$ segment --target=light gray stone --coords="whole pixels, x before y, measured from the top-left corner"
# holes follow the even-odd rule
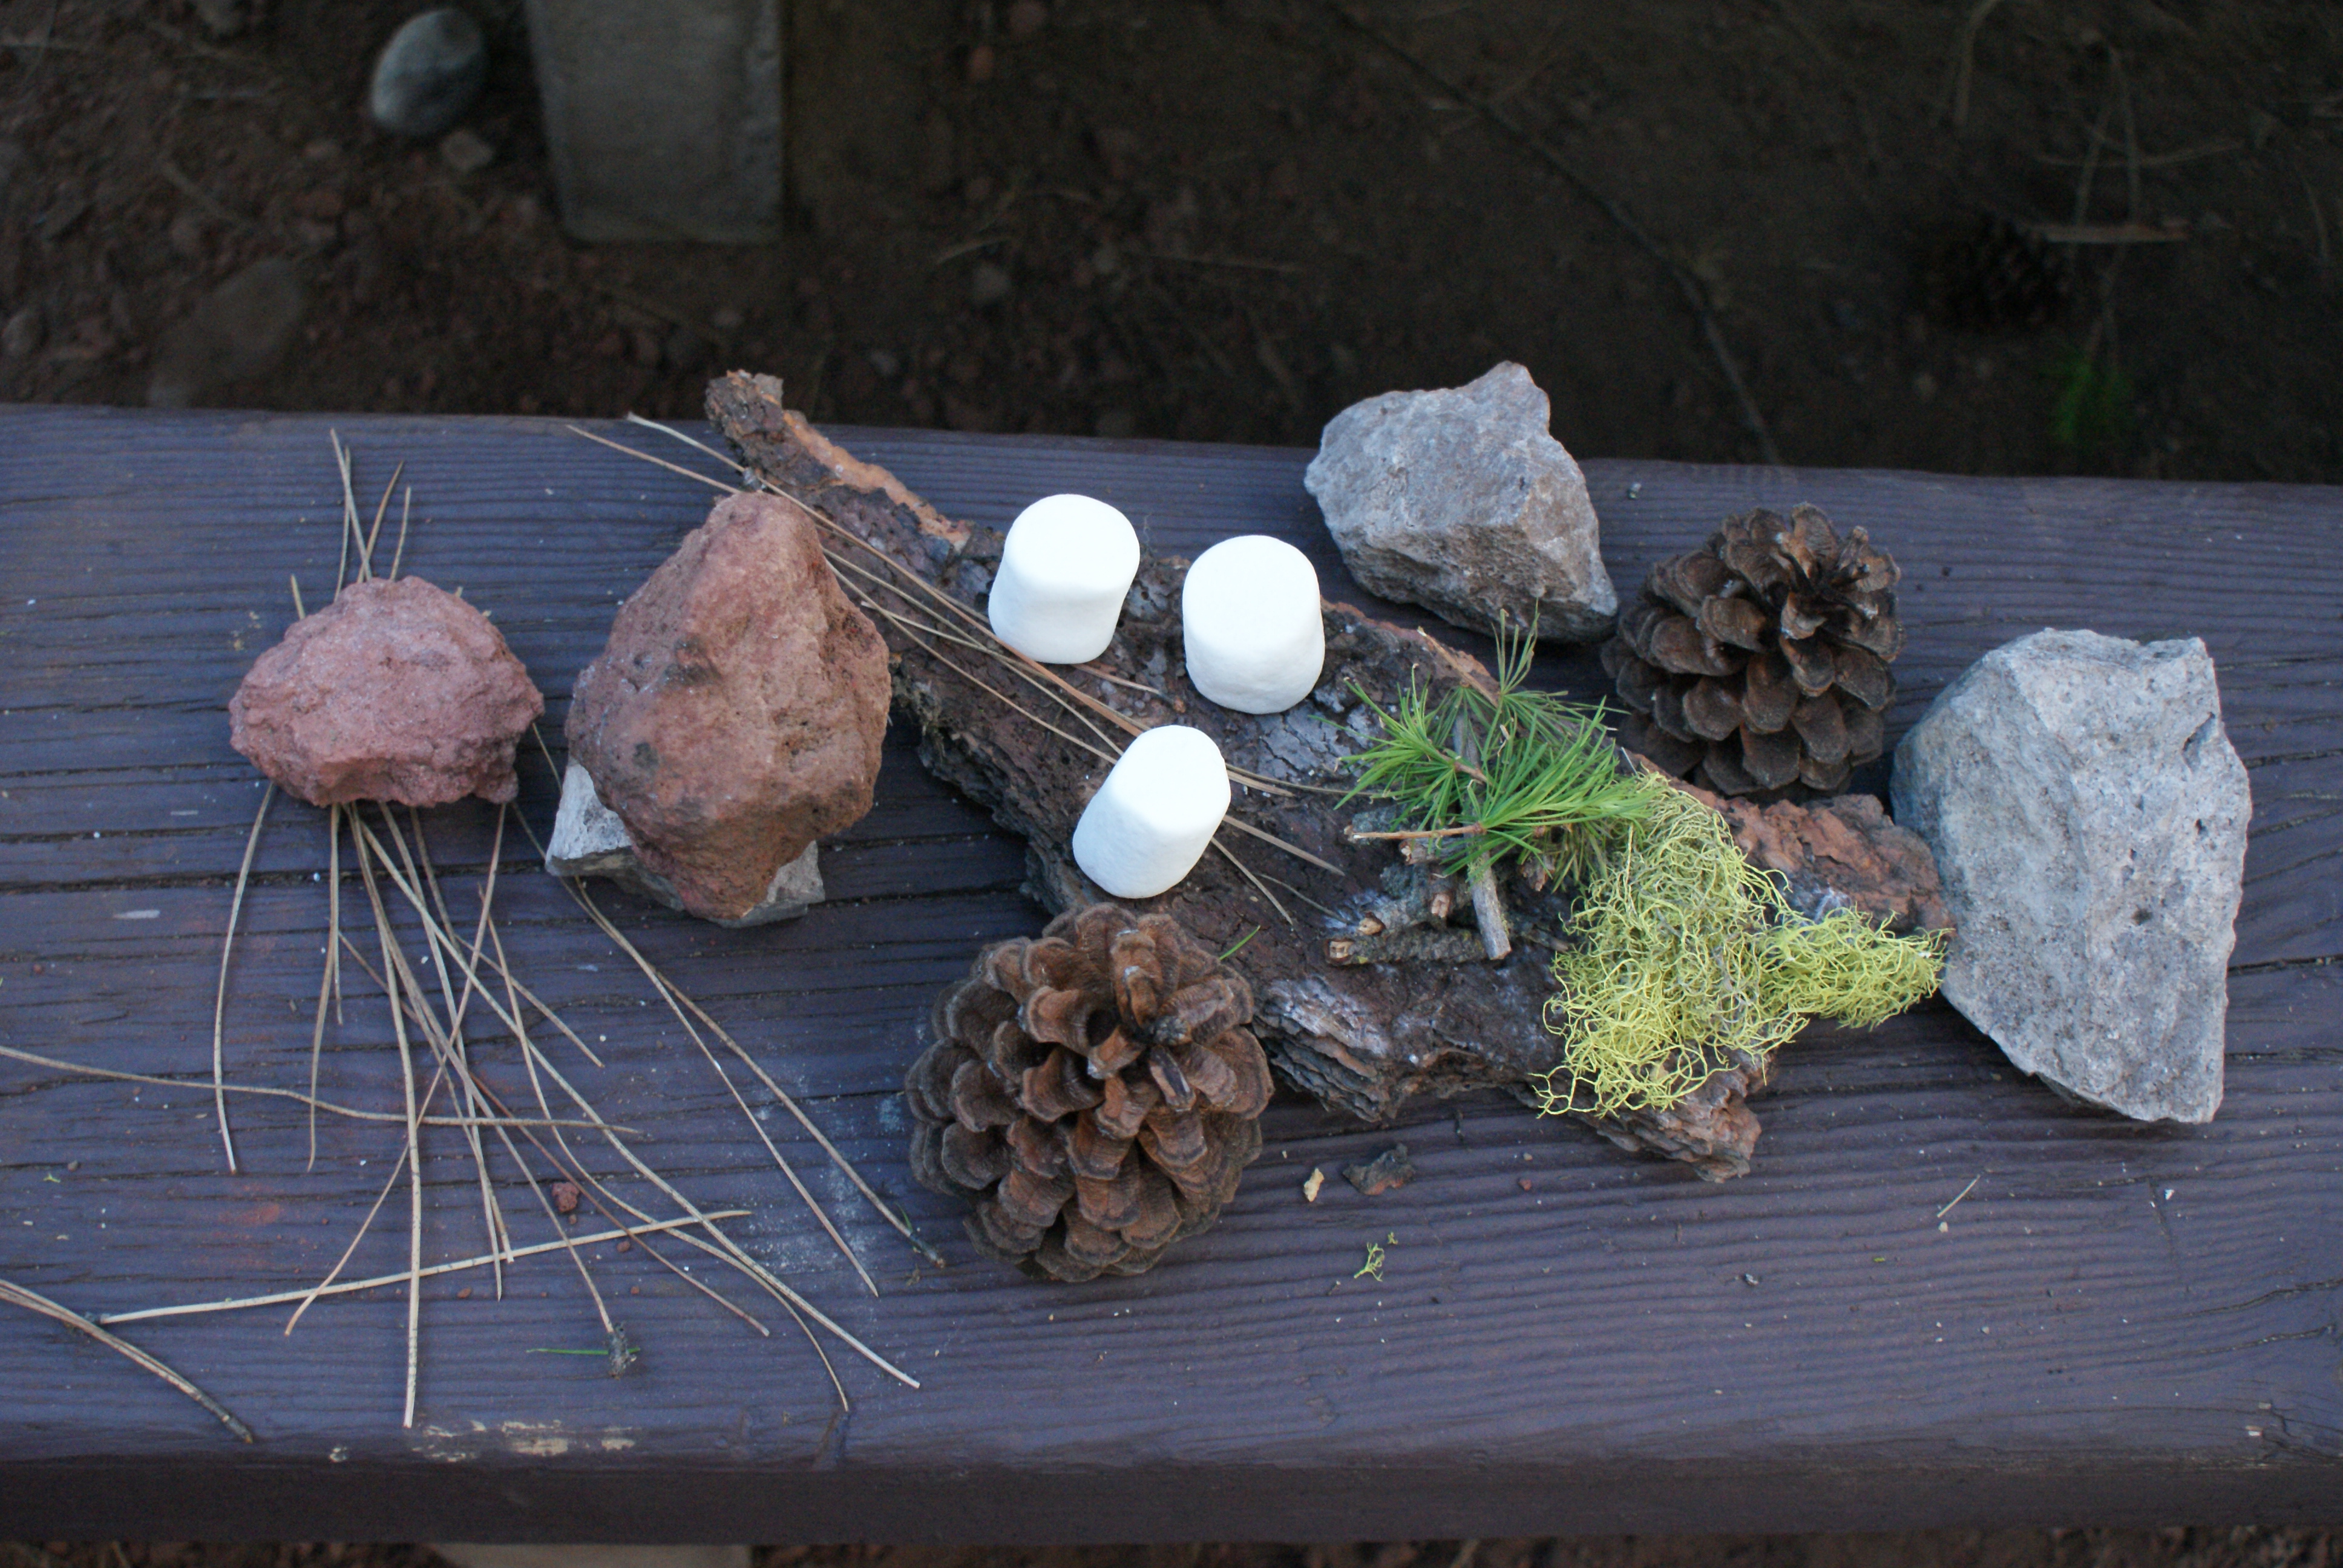
[[[1501,615],[1517,631],[1535,618],[1541,638],[1571,642],[1598,641],[1612,630],[1619,601],[1600,555],[1599,526],[1579,467],[1549,430],[1550,401],[1522,366],[1506,361],[1462,388],[1389,393],[1353,405],[1329,421],[1305,477],[1348,568],[1363,587],[1383,597],[1423,605],[1458,625],[1490,632]]]
[[[275,366],[292,344],[310,300],[300,266],[290,258],[271,256],[246,266],[219,285],[164,335],[156,349],[147,393],[150,407],[186,407],[213,391],[262,374]]]
[[[451,129],[471,109],[487,80],[488,58],[486,38],[477,22],[463,11],[448,5],[426,11],[409,19],[394,33],[378,56],[370,85],[367,111],[377,126],[394,135],[418,139],[436,137]]]
[[[2214,663],[2197,638],[2140,644],[2088,632],[2043,631],[1993,650],[1946,689],[1896,749],[1893,787],[1896,819],[1930,844],[1956,926],[1942,993],[2018,1065],[2076,1097],[2140,1120],[2209,1121],[2222,1099],[2227,960],[2232,950],[2251,801],[2247,772],[2223,730]]]
[[[683,906],[669,880],[643,867],[624,822],[599,799],[589,773],[574,760],[567,766],[556,823],[547,847],[547,870],[556,877],[601,877],[673,909]],[[819,867],[818,844],[809,844],[799,857],[782,865],[776,872],[763,900],[739,917],[713,921],[729,929],[755,926],[797,917],[827,897]]]

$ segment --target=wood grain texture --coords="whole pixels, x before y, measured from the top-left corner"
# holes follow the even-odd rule
[[[761,1341],[640,1256],[603,1246],[597,1276],[644,1351],[639,1372],[615,1382],[589,1358],[528,1353],[598,1342],[592,1309],[558,1256],[516,1265],[501,1303],[481,1272],[428,1287],[419,1427],[399,1430],[399,1293],[323,1302],[287,1340],[279,1312],[139,1323],[127,1330],[257,1429],[247,1451],[170,1391],[38,1319],[0,1317],[0,1529],[22,1536],[1091,1540],[2332,1519],[2343,1496],[2343,971],[2342,799],[2343,498],[2326,490],[1737,470],[1594,461],[1585,465],[1622,588],[1736,508],[1805,499],[1873,532],[1906,565],[1911,641],[1890,736],[1986,648],[2046,625],[2207,638],[2257,801],[2231,994],[2227,1101],[2204,1129],[2147,1128],[2065,1108],[1941,1004],[1867,1034],[1816,1030],[1785,1053],[1756,1172],[1719,1188],[1490,1099],[1417,1109],[1395,1132],[1368,1133],[1293,1101],[1272,1108],[1264,1154],[1218,1227],[1138,1281],[1040,1288],[969,1255],[949,1205],[909,1183],[897,1084],[930,1000],[982,941],[1038,930],[1019,847],[927,778],[896,734],[875,811],[828,853],[832,902],[784,927],[723,932],[608,894],[620,925],[742,1039],[953,1259],[939,1274],[816,1174],[885,1293],[873,1302],[796,1210],[759,1146],[641,984],[511,842],[498,900],[521,970],[610,1060],[579,1079],[698,1201],[757,1208],[740,1231],[818,1302],[923,1381],[915,1393],[843,1360],[851,1416],[784,1319]],[[704,514],[709,493],[535,421],[244,417],[30,407],[0,412],[0,1044],[130,1070],[202,1076],[220,925],[259,789],[226,742],[225,698],[291,615],[287,573],[319,597],[335,567],[330,422],[356,447],[362,490],[403,459],[417,501],[409,566],[489,609],[554,703],[603,638],[611,608]],[[0,1061],[0,1274],[91,1312],[302,1285],[331,1263],[388,1169],[395,1131],[329,1121],[311,1174],[300,1111],[257,1101],[235,1111],[246,1175],[224,1174],[203,1090],[102,1084]],[[1078,487],[1113,499],[1158,547],[1189,552],[1229,531],[1282,532],[1309,550],[1332,594],[1353,594],[1299,484],[1302,452],[834,431],[955,517],[1002,526],[1031,495]],[[227,1022],[236,1079],[302,1084],[325,903],[317,815],[280,801],[260,849]],[[355,1005],[323,1065],[327,1094],[379,1107],[397,1099],[387,1013]],[[427,1161],[435,1257],[480,1251],[480,1219],[453,1135]],[[1421,1176],[1372,1201],[1334,1180],[1313,1206],[1298,1187],[1400,1138]],[[458,907],[474,896],[492,818],[468,806],[430,819]],[[389,1272],[405,1249],[383,1231],[352,1266]],[[521,803],[543,829],[552,789],[529,769]],[[482,1037],[488,1075],[516,1084],[511,1050]],[[524,1191],[511,1209],[521,1242],[546,1239]],[[775,1117],[774,1138],[813,1169],[808,1142]],[[1594,692],[1591,658],[1546,672]],[[1352,1277],[1388,1236],[1383,1279]]]

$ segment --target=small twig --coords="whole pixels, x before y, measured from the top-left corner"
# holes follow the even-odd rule
[[[635,309],[691,332],[711,345],[720,347],[724,341],[721,335],[696,320],[648,297],[617,285],[597,279],[586,279],[588,286]]]
[[[337,467],[342,484],[344,502],[342,533],[336,584],[337,597],[346,583],[350,545],[357,532],[356,505],[352,487],[351,460],[347,448],[339,441],[337,430],[329,429],[329,437],[336,457]]]
[[[1476,822],[1459,826],[1432,829],[1397,830],[1365,830],[1353,826],[1344,828],[1343,836],[1347,841],[1359,842],[1380,840],[1432,840],[1457,837],[1483,835],[1487,831],[1484,824]]]
[[[220,963],[216,998],[212,1050],[212,1072],[217,1121],[230,1174],[238,1172],[238,1165],[226,1111],[224,1070],[224,1029],[225,1001],[235,936],[256,848],[274,793],[274,781],[266,785],[244,850],[231,904]]]
[[[2192,237],[2190,229],[2185,223],[2168,222],[2159,225],[2128,222],[2117,224],[2032,224],[2019,226],[2048,243],[2074,246],[2089,245],[2122,246],[2184,242]]]
[[[1939,117],[1948,118],[1957,133],[1966,126],[1974,72],[1976,41],[1983,25],[2003,0],[1977,0],[1962,25],[1956,43],[1953,59],[1948,70],[1947,84],[1939,109]]]
[[[372,565],[375,549],[386,518],[388,500],[397,488],[404,466],[403,458],[397,466],[378,502],[372,525],[364,538],[362,557],[362,575],[370,578],[374,574]]]
[[[347,1294],[405,1284],[409,1276],[402,1272],[260,1295],[103,1314],[96,1322],[107,1324],[280,1305],[321,1296]],[[421,1272],[426,1279],[488,1266],[499,1258],[522,1259],[573,1247],[589,1246],[616,1241],[639,1239],[642,1234],[670,1231],[699,1223],[694,1218],[683,1217],[511,1249],[509,1253],[498,1252],[426,1266]],[[747,1218],[752,1211],[730,1209],[708,1211],[709,1219]]]
[[[1009,242],[1011,236],[1005,234],[970,239],[945,247],[931,257],[930,264],[931,269],[940,267],[955,260]]]
[[[403,1141],[396,1161],[386,1176],[377,1196],[334,1265],[317,1283],[300,1294],[299,1304],[289,1317],[282,1332],[288,1338],[312,1304],[333,1285],[356,1252],[407,1168],[408,1151]],[[446,1078],[445,1067],[435,1070],[434,1077],[425,1092],[421,1105],[427,1111]],[[394,1006],[400,1005],[402,998],[392,998]]]
[[[1953,1200],[1937,1211],[1936,1217],[1941,1220],[1946,1215],[1982,1181],[1982,1172],[1975,1178]]]
[[[1477,865],[1470,874],[1469,884],[1482,942],[1490,962],[1499,962],[1509,957],[1513,950],[1508,920],[1493,860]]]
[[[2318,194],[2298,163],[2293,168],[2305,194],[2312,218],[2318,250],[2318,263],[2322,277],[2331,273],[2332,261],[2328,226]]]
[[[308,1090],[313,1101],[317,1091],[328,999],[333,992],[340,940],[340,883],[339,849],[342,805],[328,805],[327,821],[329,843],[328,895],[328,938],[326,960],[322,969],[314,1025]],[[306,1170],[314,1171],[317,1153],[317,1121],[314,1105],[307,1117],[308,1157]]]
[[[400,1065],[407,1124],[407,1152],[410,1194],[409,1258],[406,1343],[407,1352],[403,1428],[413,1428],[419,1372],[419,1322],[421,1297],[423,1196],[418,1110],[415,1091],[412,1052],[398,995],[393,990],[391,1013]],[[394,987],[408,978],[402,951],[394,941],[389,922],[374,878],[374,848],[362,819],[353,814],[357,856],[383,950],[385,980]],[[369,539],[367,558],[371,560],[373,540]]]
[[[1501,105],[1518,95],[1564,55],[1568,47],[1567,41],[1558,41],[1574,19],[1566,12],[1557,16],[1540,43],[1530,54],[1531,62],[1509,82],[1490,92],[1487,101],[1493,106]]]
[[[1259,875],[1223,845],[1216,835],[1210,842],[1210,847],[1231,863],[1255,888],[1290,928],[1296,927],[1295,920]]]
[[[1808,24],[1802,13],[1790,0],[1771,0],[1773,10],[1799,39],[1826,65],[1835,68],[1842,64]]]
[[[133,1362],[200,1404],[243,1442],[254,1442],[255,1435],[246,1424],[199,1388],[156,1357],[38,1292],[5,1281],[0,1281],[0,1300],[70,1326]]]
[[[83,1065],[0,1045],[0,1057],[35,1066],[97,1079],[139,1083],[176,1090],[203,1087],[200,1080],[168,1078]],[[293,1091],[266,1086],[226,1083],[225,1092],[287,1100],[348,1119],[374,1122],[403,1123],[406,1118],[397,1112],[364,1111]],[[437,1116],[426,1119],[426,1126],[558,1127],[600,1131],[605,1123],[574,1121]],[[621,1126],[616,1131],[639,1136],[639,1129]]]
[[[158,157],[156,168],[163,177],[214,217],[237,229],[248,232],[258,230],[258,225],[225,206],[180,168],[168,156]]]
[[[2078,229],[2085,225],[2102,151],[2110,145],[2107,130],[2117,107],[2116,96],[2110,94],[2092,131],[2090,142],[2078,179],[2070,226]]]
[[[1292,276],[1302,275],[1307,269],[1298,265],[1255,258],[1213,254],[1195,254],[1168,251],[1135,250],[1131,254],[1143,258],[1176,264],[1232,268]]]
[[[394,581],[397,578],[407,536],[412,497],[412,487],[408,487],[403,495],[400,528],[389,576]]]
[[[2166,167],[2234,153],[2244,149],[2244,143],[2229,139],[2219,139],[2195,146],[2158,155],[2141,155],[2137,161],[2141,169]],[[2036,153],[2033,156],[2037,162],[2052,166],[2078,167],[2087,160],[2083,157]]]
[[[569,892],[606,937],[634,962],[698,1047],[773,1161],[873,1297],[880,1293],[864,1265],[759,1121],[679,1001],[674,986],[597,906],[577,879],[564,879]]]

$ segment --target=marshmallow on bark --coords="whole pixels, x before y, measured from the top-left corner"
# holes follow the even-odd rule
[[[1182,592],[1183,646],[1188,678],[1202,696],[1224,708],[1256,715],[1281,712],[1303,699],[1318,683],[1325,656],[1319,584],[1313,568],[1302,552],[1284,541],[1264,536],[1241,536],[1223,540],[1204,551],[1189,568]]]
[[[1082,663],[1103,653],[1111,641],[1124,600],[1139,564],[1141,549],[1130,522],[1116,508],[1087,497],[1061,493],[1027,506],[1010,528],[990,595],[989,615],[992,629],[1003,643],[1041,663]]]
[[[1230,805],[1231,788],[1222,755],[1209,735],[1188,726],[1164,725],[1145,731],[1131,741],[1084,809],[1071,838],[1072,854],[1082,872],[1112,898],[1144,899],[1166,891],[1187,875],[1202,855]]]

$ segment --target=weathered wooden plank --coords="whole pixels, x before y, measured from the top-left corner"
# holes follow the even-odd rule
[[[1622,585],[1738,507],[1809,498],[1895,548],[1914,584],[1898,729],[1977,652],[2043,623],[2207,638],[2258,799],[2232,996],[2228,1102],[2206,1129],[2144,1128],[2064,1108],[1940,1005],[1865,1035],[1819,1030],[1785,1054],[1755,1175],[1712,1188],[1488,1098],[1365,1133],[1297,1101],[1272,1108],[1264,1158],[1219,1227],[1140,1281],[1041,1290],[969,1258],[945,1204],[910,1187],[893,1088],[930,999],[983,940],[1034,929],[1016,849],[891,748],[879,809],[830,852],[833,902],[787,926],[725,933],[607,894],[628,932],[740,1035],[956,1261],[939,1276],[864,1214],[835,1208],[887,1292],[874,1302],[796,1212],[763,1151],[636,977],[511,845],[498,901],[522,972],[610,1056],[592,1091],[701,1201],[754,1205],[741,1229],[840,1319],[924,1379],[916,1394],[841,1362],[856,1412],[840,1422],[802,1342],[759,1340],[635,1253],[603,1247],[597,1274],[646,1350],[636,1377],[530,1350],[588,1347],[598,1331],[574,1271],[548,1257],[517,1264],[502,1303],[481,1273],[428,1290],[422,1427],[398,1431],[398,1292],[321,1304],[289,1342],[270,1312],[130,1329],[261,1430],[258,1451],[235,1453],[192,1406],[32,1319],[0,1319],[0,1527],[27,1533],[970,1538],[1051,1539],[2326,1517],[2343,1432],[2332,1338],[2343,1285],[2342,966],[2335,876],[2342,511],[2333,493],[1588,464]],[[0,417],[0,1044],[148,1072],[203,1074],[220,920],[257,791],[226,742],[220,704],[291,607],[280,578],[329,579],[336,496],[323,420],[23,408]],[[92,1083],[0,1062],[0,1273],[93,1311],[301,1284],[331,1263],[387,1171],[394,1132],[328,1121],[314,1173],[297,1108],[238,1104],[246,1176],[222,1172],[206,1091]],[[701,493],[535,421],[345,420],[375,493],[401,457],[419,503],[411,561],[490,608],[558,705],[622,595],[703,515]],[[1289,532],[1349,591],[1297,480],[1304,453],[848,432],[842,437],[955,514],[998,525],[1047,489],[1092,487],[1173,549],[1240,529]],[[227,1040],[239,1080],[304,1084],[324,899],[316,813],[280,804],[239,948]],[[397,1099],[387,1015],[355,1005],[321,1070],[327,1093],[379,1107]],[[434,1256],[475,1251],[480,1216],[450,1133],[428,1160]],[[1423,1176],[1372,1202],[1340,1183],[1308,1206],[1298,1183],[1404,1138]],[[433,815],[457,907],[469,900],[492,814],[469,806]],[[404,1248],[387,1226],[353,1266],[391,1271]],[[1383,1281],[1354,1277],[1368,1241],[1395,1235]],[[510,1051],[483,1040],[490,1076],[520,1086]],[[550,789],[533,776],[522,805],[542,827]],[[520,1241],[548,1233],[513,1190]],[[1583,655],[1548,668],[1596,690]]]

